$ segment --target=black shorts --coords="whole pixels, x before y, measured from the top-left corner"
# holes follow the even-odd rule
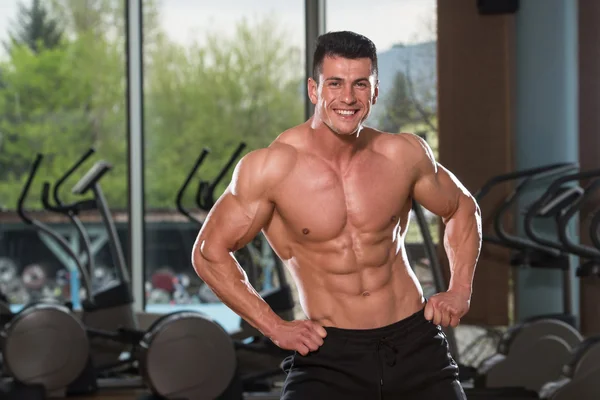
[[[285,359],[282,365],[287,375],[283,388],[281,400],[385,399],[420,400],[432,399],[443,400],[467,399],[458,379],[458,367],[450,354],[448,342],[442,329],[424,318],[424,309],[407,318],[382,328],[362,330],[343,329],[328,327],[324,344],[316,351],[304,356],[297,353]]]

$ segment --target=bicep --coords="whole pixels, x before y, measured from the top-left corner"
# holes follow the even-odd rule
[[[461,202],[471,197],[467,190],[456,177],[447,169],[438,163],[422,163],[427,165],[419,167],[419,174],[415,182],[412,195],[414,200],[433,213],[441,217],[445,220],[451,218],[460,206]]]
[[[462,205],[472,203],[473,198],[466,188],[452,172],[436,161],[435,157],[432,150],[426,141],[415,135],[405,136],[412,145],[412,149],[411,154],[414,161],[414,178],[411,195],[414,200],[431,212],[443,218],[445,222],[449,219],[460,209]]]
[[[233,252],[245,246],[259,233],[272,216],[274,206],[266,197],[247,198],[239,194],[235,195],[229,187],[209,213],[198,236],[199,250],[206,256],[217,256],[216,252]]]

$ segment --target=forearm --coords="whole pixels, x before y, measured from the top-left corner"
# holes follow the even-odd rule
[[[450,265],[451,277],[450,279],[449,290],[465,292],[471,295],[472,291],[473,278],[480,253],[482,240],[481,227],[481,218],[480,211],[475,201],[469,197],[462,197],[458,207],[453,215],[445,221],[446,227],[444,237],[444,244]]]
[[[227,251],[215,253],[214,249],[210,251],[204,251],[200,248],[194,248],[193,257],[193,266],[198,275],[212,290],[219,299],[234,312],[267,337],[271,337],[273,328],[283,321],[262,298],[250,283],[246,274],[232,254]]]

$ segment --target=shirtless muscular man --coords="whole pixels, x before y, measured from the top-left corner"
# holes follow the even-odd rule
[[[376,47],[368,38],[352,32],[328,32],[319,37],[314,57],[313,77],[308,80],[308,94],[315,107],[314,115],[307,121],[280,134],[269,147],[251,151],[239,161],[229,186],[213,207],[197,237],[191,257],[195,271],[224,303],[281,348],[295,351],[282,363],[287,374],[282,393],[283,400],[310,399],[464,399],[465,395],[458,381],[458,370],[441,327],[456,326],[469,309],[474,273],[481,247],[481,218],[477,202],[455,176],[436,161],[427,143],[411,133],[393,134],[363,126],[378,96],[378,75]],[[254,289],[232,254],[262,231],[293,276],[307,320],[285,321],[279,318]],[[425,300],[421,287],[408,262],[404,242],[413,199],[441,218],[445,225],[444,244],[451,271],[449,289]]]

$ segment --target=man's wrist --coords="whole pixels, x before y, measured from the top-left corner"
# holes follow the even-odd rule
[[[285,321],[281,318],[275,313],[273,311],[273,314],[267,318],[262,318],[260,321],[260,325],[258,329],[264,336],[271,339],[279,328]]]
[[[448,291],[460,294],[465,296],[466,297],[470,298],[472,294],[472,285],[468,284],[463,284],[459,283],[451,282],[449,286]]]

